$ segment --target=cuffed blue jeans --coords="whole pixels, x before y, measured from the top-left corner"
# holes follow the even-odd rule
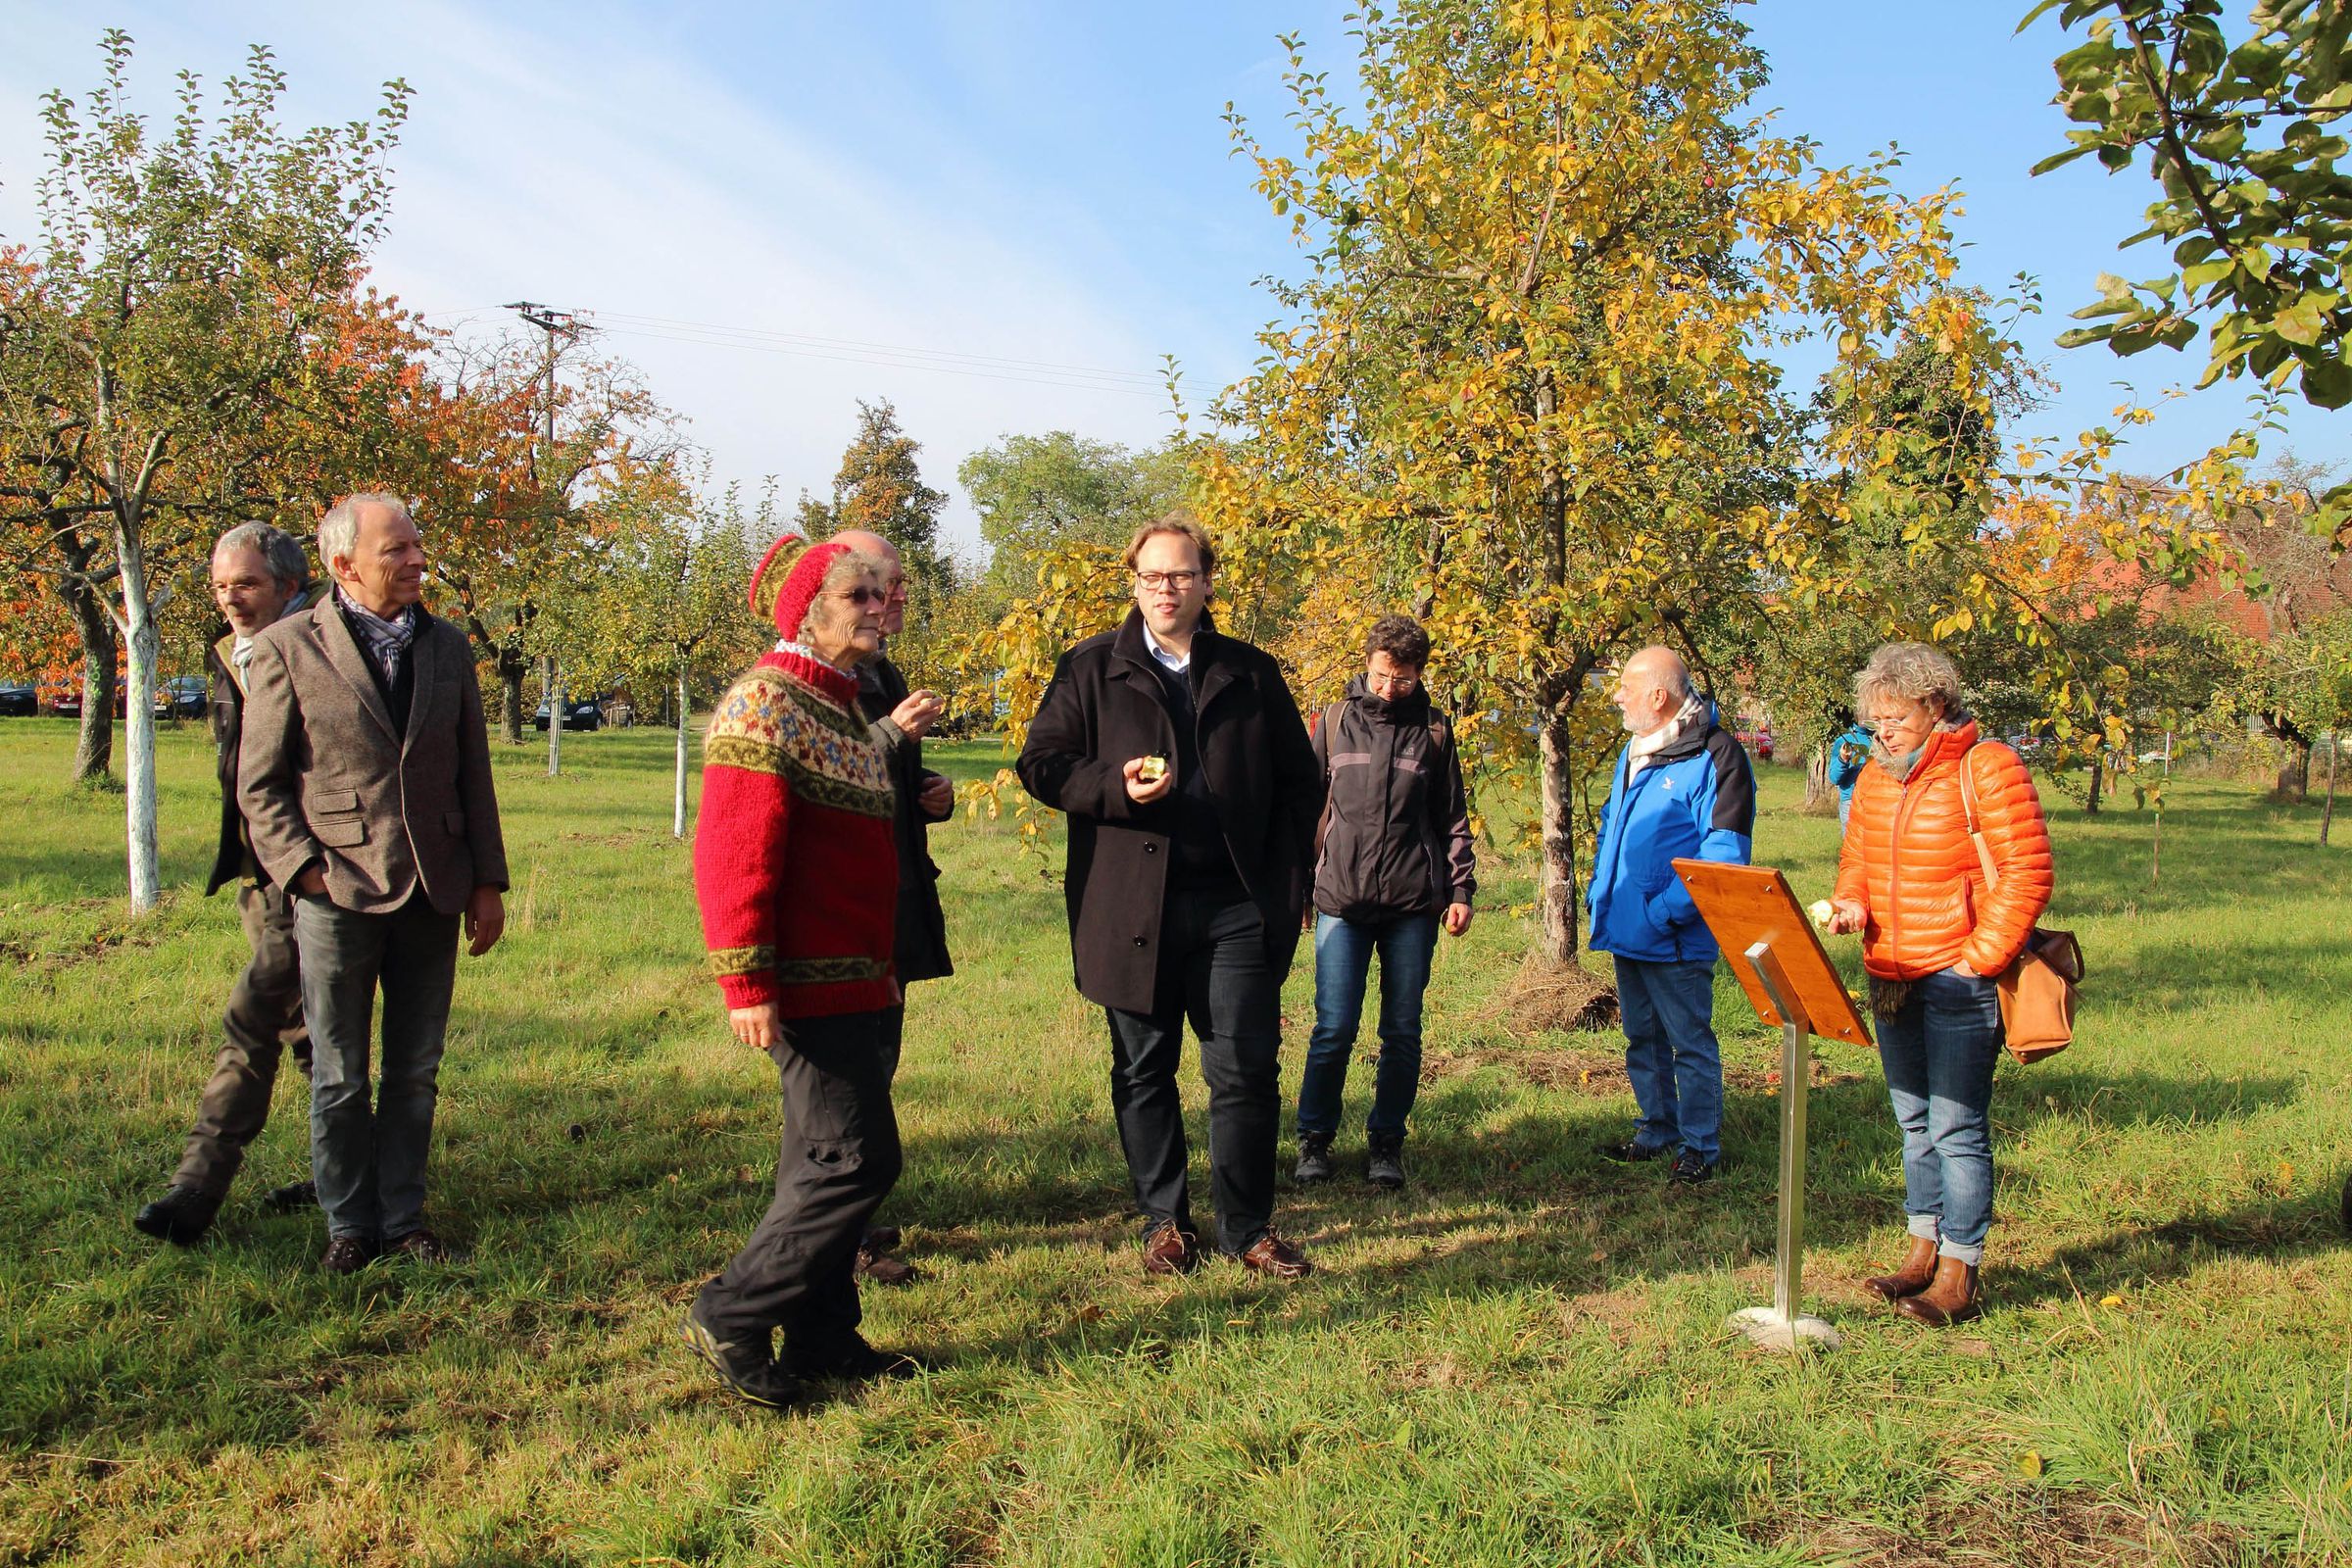
[[[1719,1046],[1711,1025],[1714,960],[1649,962],[1616,956],[1614,966],[1623,1029],[1627,1042],[1627,1070],[1640,1113],[1633,1142],[1645,1149],[1680,1148],[1710,1163],[1719,1159],[1723,1090]]]
[[[1907,1211],[1912,1235],[1939,1241],[1938,1252],[1972,1265],[1981,1263],[1991,1216],[1994,1181],[1989,1133],[1989,1099],[2004,1036],[1995,982],[1986,977],[1958,975],[1948,968],[1915,982],[1900,1010],[1878,1021],[1879,1044],[1891,1105],[1902,1134]]]
[[[439,914],[420,893],[395,912],[370,914],[346,910],[321,896],[296,896],[294,917],[304,1009],[312,1041],[311,1133],[314,1175],[330,1236],[392,1241],[421,1227],[429,1148],[455,973],[460,916]],[[369,1056],[374,1004],[379,987],[383,997],[379,1085],[370,1103]]]
[[[1337,1132],[1346,1078],[1359,1027],[1371,959],[1377,951],[1380,961],[1381,1004],[1378,1031],[1381,1045],[1367,1133],[1401,1137],[1417,1095],[1422,1058],[1423,1006],[1439,926],[1437,914],[1405,915],[1383,922],[1355,922],[1318,911],[1314,926],[1316,1021],[1306,1054],[1296,1118],[1298,1133],[1329,1136]]]

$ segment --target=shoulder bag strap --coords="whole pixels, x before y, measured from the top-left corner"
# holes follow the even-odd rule
[[[1978,854],[1988,891],[1997,886],[1999,878],[1994,860],[1981,827],[1970,762],[1975,749],[1973,745],[1962,757],[1958,769],[1966,828]]]

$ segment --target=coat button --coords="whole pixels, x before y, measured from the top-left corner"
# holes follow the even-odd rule
[[[1134,945],[1139,948],[1147,946],[1147,939],[1143,936],[1139,935],[1133,938]]]
[[[1147,855],[1155,854],[1157,848],[1156,844],[1147,842],[1144,847],[1144,851]]]

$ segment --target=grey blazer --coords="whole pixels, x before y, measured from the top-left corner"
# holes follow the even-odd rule
[[[287,887],[314,860],[323,865],[328,896],[336,906],[366,913],[390,912],[405,904],[419,885],[436,911],[461,913],[477,885],[508,886],[509,874],[490,767],[485,723],[469,639],[461,630],[418,610],[419,627],[411,647],[413,693],[406,734],[396,733],[388,707],[330,591],[316,608],[287,617],[260,634],[248,670],[239,760],[239,797],[256,858],[278,885]]]

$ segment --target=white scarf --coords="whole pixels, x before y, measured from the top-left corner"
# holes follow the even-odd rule
[[[229,658],[241,683],[251,660],[255,646],[255,638],[238,633],[234,638]],[[277,618],[282,619],[301,609],[308,602],[309,594],[308,589],[297,592],[281,610]]]
[[[1687,700],[1672,717],[1649,734],[1634,736],[1628,746],[1627,776],[1629,780],[1670,744],[1688,731],[1690,726],[1704,715],[1706,704],[1694,694]]]

